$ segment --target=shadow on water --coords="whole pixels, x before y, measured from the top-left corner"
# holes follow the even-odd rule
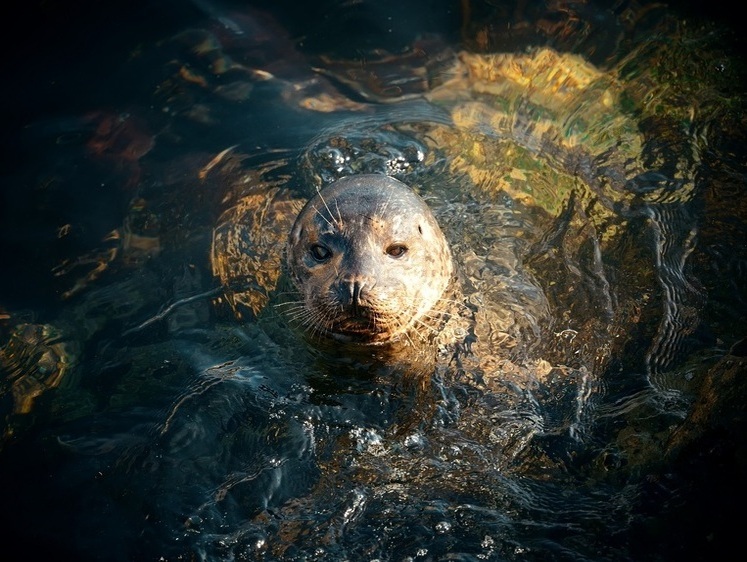
[[[25,34],[7,68],[18,88],[7,88],[0,201],[0,411],[3,420],[0,456],[4,558],[100,560],[708,560],[724,556],[740,545],[739,517],[745,498],[745,287],[747,276],[743,46],[724,13],[699,6],[678,11],[655,2],[338,2],[194,2],[32,3],[17,18]],[[387,173],[412,186],[428,203],[450,243],[456,266],[455,283],[438,305],[444,321],[388,348],[322,343],[300,332],[282,262],[287,234],[299,208],[319,188],[345,175]]]

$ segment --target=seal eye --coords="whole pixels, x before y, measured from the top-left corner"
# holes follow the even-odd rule
[[[386,253],[390,256],[394,258],[399,258],[403,256],[407,251],[407,247],[401,244],[393,244],[386,248]]]
[[[330,249],[325,246],[319,244],[315,244],[311,246],[309,251],[314,260],[318,262],[323,262],[327,261],[331,257],[332,253]]]

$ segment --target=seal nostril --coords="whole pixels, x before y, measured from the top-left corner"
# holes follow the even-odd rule
[[[346,279],[341,282],[340,287],[340,292],[344,306],[349,308],[354,315],[361,315],[366,306],[365,301],[371,285],[365,280],[353,279]]]
[[[366,285],[365,281],[355,281],[351,288],[351,292],[352,300],[355,307],[360,304],[363,297],[363,292]]]

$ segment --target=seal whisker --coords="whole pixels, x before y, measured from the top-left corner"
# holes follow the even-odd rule
[[[411,347],[415,347],[415,344],[412,339],[410,335],[410,331],[409,330],[405,330],[401,332],[409,343]]]
[[[332,216],[332,222],[323,215],[319,209],[314,208],[314,209],[319,216],[333,229],[334,232],[335,228],[335,225],[334,220],[335,220]]]
[[[443,304],[453,307],[457,307],[461,311],[473,311],[473,309],[462,301],[454,299],[440,298],[436,304]],[[431,310],[436,310],[435,307]]]
[[[435,315],[441,315],[441,316],[453,314],[455,306],[459,307],[460,302],[456,301],[442,300],[444,301],[437,301],[431,309],[429,309],[428,314]],[[467,308],[463,304],[461,308]]]
[[[435,326],[434,326],[427,322],[419,321],[417,322],[419,329],[414,331],[422,337],[425,338],[427,334],[434,335],[438,335],[441,330]]]
[[[303,308],[299,308],[291,311],[286,311],[286,315],[290,321],[300,321],[302,322],[309,318],[311,314],[309,311]]]
[[[338,217],[338,219],[340,227],[342,227],[343,223],[343,221],[342,216],[340,211],[339,206],[337,199],[335,199],[335,206],[337,211]]]
[[[305,325],[310,328],[310,334],[314,337],[323,338],[326,332],[326,322],[321,320],[321,316],[318,312],[310,314],[307,319],[308,321]]]
[[[438,333],[439,331],[438,329],[427,322],[426,322],[421,319],[415,319],[415,323],[433,333]],[[434,318],[430,317],[427,319],[441,319],[439,318]]]
[[[429,320],[436,321],[442,320],[444,317],[448,316],[448,311],[444,310],[436,309],[434,308],[425,313],[421,314],[421,318],[425,318]]]
[[[298,306],[303,307],[305,302],[305,301],[301,299],[299,300],[291,301],[287,301],[276,303],[274,303],[274,307],[279,309],[281,308],[293,306]]]
[[[300,314],[293,316],[288,317],[288,321],[293,324],[303,327],[313,327],[314,324],[312,316],[308,313],[304,314]]]
[[[324,197],[320,189],[317,187],[317,195],[323,204],[325,208],[329,214],[330,219],[332,222],[327,221],[330,226],[334,229],[334,224],[337,224],[341,228],[343,224],[342,218],[339,212],[339,206],[338,209],[338,214],[339,222],[335,218]],[[327,219],[322,216],[325,220]]]

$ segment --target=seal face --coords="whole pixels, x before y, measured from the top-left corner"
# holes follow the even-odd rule
[[[383,343],[395,339],[409,330],[427,326],[438,314],[434,309],[450,282],[453,270],[452,258],[448,243],[427,204],[406,185],[388,176],[371,174],[342,178],[319,191],[303,208],[292,227],[286,251],[287,268],[301,299],[288,312],[312,334],[346,342]]]

